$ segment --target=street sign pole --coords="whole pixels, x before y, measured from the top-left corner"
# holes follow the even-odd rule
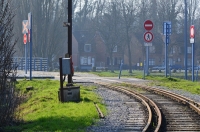
[[[192,44],[192,80],[194,83],[194,46],[195,46],[193,42]]]
[[[143,76],[144,81],[145,79],[145,69],[146,65],[145,67],[146,63],[144,59],[143,71],[144,69]]]
[[[31,13],[28,13],[28,22],[29,22],[29,27],[28,27],[30,32],[28,35],[30,35],[30,38],[29,38],[30,40],[29,41],[30,41],[30,80],[32,80],[32,14]],[[28,36],[29,37],[29,36]]]
[[[146,74],[148,77],[149,73],[149,46],[153,44],[151,43],[153,39],[153,33],[152,33],[148,31],[152,30],[154,25],[152,21],[150,20],[146,20],[144,23],[144,27],[146,31],[147,29],[147,31],[144,35],[144,40],[148,43],[144,43],[144,44],[146,47],[146,64],[144,66],[144,74],[145,72],[146,70]]]
[[[167,21],[163,23],[163,33],[165,36],[165,77],[169,76],[167,75],[168,73],[168,69],[170,70],[170,68],[168,68],[168,51],[169,39],[170,41],[169,36],[170,34],[171,36],[171,22],[169,21]]]
[[[165,26],[166,26],[166,34],[165,38],[166,36],[165,41],[166,41],[165,44],[165,77],[167,77],[168,67],[168,38],[169,30],[168,29],[169,27],[167,22]]]
[[[184,42],[185,48],[184,46],[185,50],[184,48],[185,52],[185,80],[187,80],[187,36],[188,38],[187,33],[187,14],[188,16],[187,12],[188,14],[187,9],[187,0],[184,0],[185,4],[185,15],[184,28],[185,26],[184,31],[184,39],[185,37]]]
[[[148,77],[149,73],[149,69],[148,71],[149,67],[149,46],[146,46],[146,74]]]
[[[194,46],[195,40],[195,36],[194,25],[191,25],[190,28],[190,42],[192,45],[192,80],[194,83],[194,51],[195,53],[194,49],[195,45]]]
[[[168,47],[167,40],[167,34],[166,36],[165,49],[165,77],[167,77],[167,73],[168,69],[167,71],[168,67],[167,69],[168,63],[168,53],[167,55],[168,51]]]
[[[27,74],[27,44],[25,44],[25,74]]]

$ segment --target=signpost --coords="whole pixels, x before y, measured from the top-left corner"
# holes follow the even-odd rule
[[[32,14],[30,13],[28,13],[28,40],[30,44],[30,80],[32,80]]]
[[[165,36],[165,77],[167,77],[168,65],[168,51],[169,39],[170,41],[169,37],[171,34],[171,22],[169,21],[165,21],[163,24],[163,33]],[[169,69],[170,71],[170,68]]]
[[[29,62],[30,66],[30,80],[32,80],[32,14],[30,13],[28,13],[28,20],[23,20],[22,23],[22,34],[24,34],[23,39],[23,41],[25,45],[25,74],[27,74],[27,40],[30,44],[30,64]],[[28,33],[28,37],[27,35]]]
[[[22,23],[22,34],[24,34],[28,33],[28,20],[23,20]]]
[[[147,31],[143,34],[145,35],[143,36],[145,41],[144,44],[145,47],[146,45],[146,65],[143,66],[146,66],[146,73],[148,76],[149,73],[148,71],[149,67],[148,69],[149,65],[149,46],[152,46],[152,43],[151,43],[153,39],[153,37],[154,37],[152,32],[149,31],[152,30],[154,25],[152,21],[150,20],[146,20],[144,23],[144,29]],[[145,70],[145,68],[143,69]],[[145,71],[143,72],[145,73]]]
[[[27,47],[26,42],[27,44],[27,38],[26,33],[28,33],[28,20],[23,20],[22,23],[22,34],[24,34],[23,41],[25,45],[25,74],[27,74]]]
[[[194,29],[194,25],[191,25],[190,30],[190,43],[192,43],[193,45],[194,41],[194,36],[195,38]]]
[[[144,22],[144,26],[145,30],[149,31],[152,30],[154,25],[152,21],[151,20],[147,20]]]
[[[28,35],[24,34],[23,39],[24,44],[28,43],[27,42],[27,36]]]
[[[192,45],[192,80],[194,83],[194,46],[195,40],[194,42],[195,36],[195,34],[194,25],[191,25],[190,28],[190,42]]]

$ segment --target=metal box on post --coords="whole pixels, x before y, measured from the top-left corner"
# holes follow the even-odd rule
[[[70,87],[65,87],[63,88],[64,92],[64,102],[73,101],[78,102],[76,101],[80,101],[80,87],[78,86],[72,86]]]
[[[71,64],[70,66],[71,61],[70,58],[61,58],[59,59],[60,65],[60,88],[58,92],[59,100],[62,102],[76,101],[76,102],[80,101],[80,87],[78,86],[73,86],[73,84],[65,86],[63,86],[63,81],[64,83],[63,76],[70,75],[71,73]]]
[[[62,71],[63,75],[66,75],[71,74],[71,69],[70,62],[70,58],[62,58]]]

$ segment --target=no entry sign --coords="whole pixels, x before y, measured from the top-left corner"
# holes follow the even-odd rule
[[[146,20],[144,23],[144,28],[148,31],[153,29],[153,22],[150,20]]]
[[[191,25],[190,28],[190,38],[194,38],[195,37],[194,26],[195,25]]]

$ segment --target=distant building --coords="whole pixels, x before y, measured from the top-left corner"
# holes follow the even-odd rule
[[[97,32],[94,34],[88,31],[74,31],[73,33],[75,37],[75,40],[73,40],[73,51],[72,50],[73,57],[73,61],[77,61],[75,62],[74,63],[74,67],[78,67],[81,70],[92,70],[93,67],[110,68],[111,64],[113,63],[115,69],[120,67],[119,66],[120,62],[123,58],[123,56],[122,51],[119,51],[117,45],[115,49],[114,47],[113,54],[113,62],[111,63],[106,47],[104,41],[99,33]],[[74,43],[78,42],[75,45]],[[77,50],[78,48],[78,52]]]

